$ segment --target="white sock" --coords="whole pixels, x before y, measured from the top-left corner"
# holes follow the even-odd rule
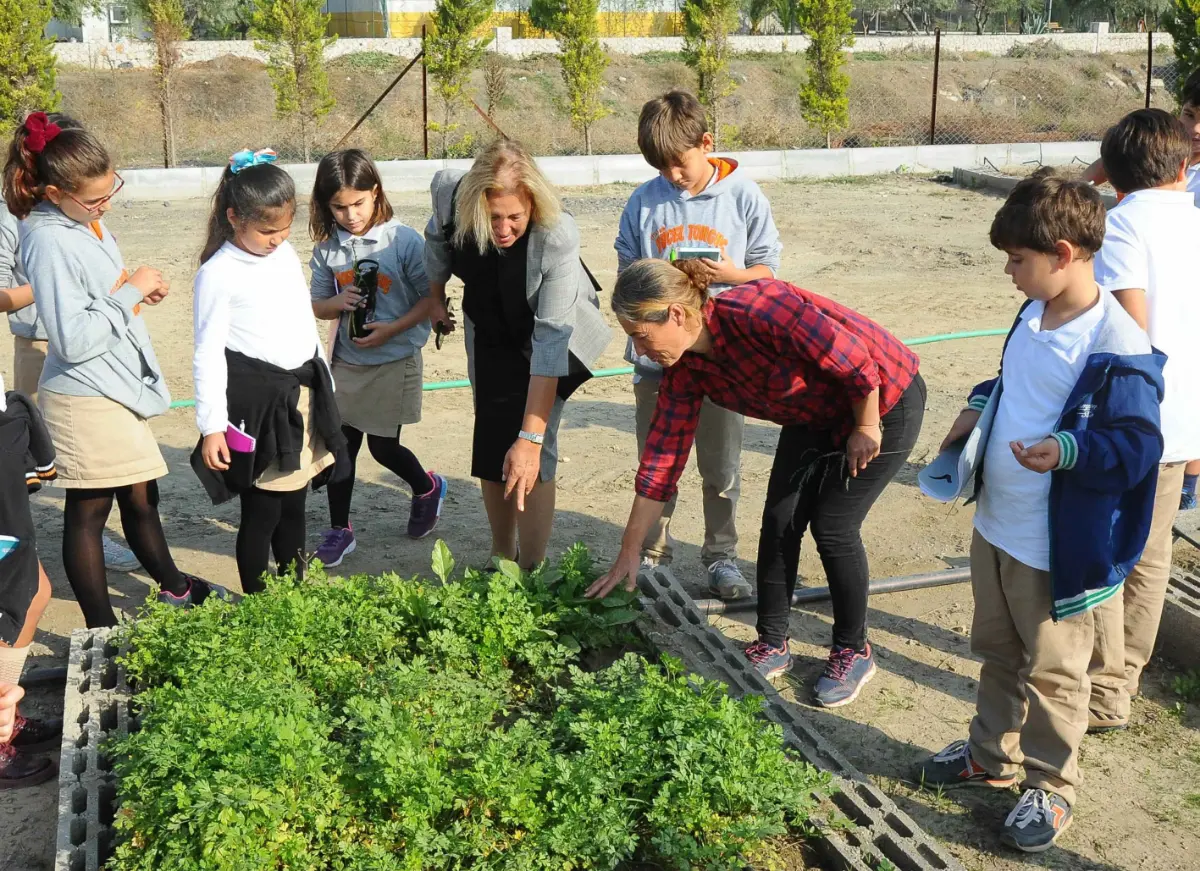
[[[18,684],[29,652],[29,645],[21,648],[0,647],[0,684]]]

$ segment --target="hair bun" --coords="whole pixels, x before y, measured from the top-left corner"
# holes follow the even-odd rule
[[[707,294],[710,281],[708,270],[697,260],[674,260],[671,265],[687,276],[691,285],[698,293]]]

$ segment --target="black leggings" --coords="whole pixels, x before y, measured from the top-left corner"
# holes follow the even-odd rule
[[[811,528],[831,592],[834,618],[833,646],[865,649],[869,568],[860,533],[863,520],[886,486],[903,466],[918,437],[924,413],[926,388],[919,373],[896,405],[882,419],[881,454],[854,478],[848,475],[844,451],[835,448],[829,434],[814,432],[799,426],[782,427],[769,481],[757,561],[759,638],[777,648],[787,639],[791,598],[794,591],[804,530]]]
[[[399,428],[396,437],[366,436],[369,451],[376,461],[405,481],[412,490],[414,496],[426,495],[433,487],[432,479],[413,452],[399,442]],[[330,514],[330,525],[335,528],[350,528],[350,510],[356,473],[356,460],[364,438],[364,433],[347,425],[343,425],[342,430],[347,439],[352,471],[344,480],[327,485]]]
[[[267,573],[269,558],[273,552],[278,572],[284,572],[294,564],[297,576],[303,576],[305,561],[304,549],[306,534],[305,506],[308,489],[307,485],[295,491],[277,492],[264,490],[254,487],[241,493],[241,518],[236,544],[236,560],[242,589],[246,593],[257,593],[266,589],[263,576]]]
[[[175,565],[165,538],[158,510],[159,492],[156,480],[110,489],[67,489],[65,500],[63,552],[64,569],[89,628],[117,625],[117,620],[109,597],[103,551],[102,534],[115,497],[118,506],[123,532],[133,552],[147,572],[161,589],[177,595],[186,593],[189,582]]]

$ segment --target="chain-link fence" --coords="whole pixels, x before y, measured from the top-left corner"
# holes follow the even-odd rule
[[[731,150],[1096,140],[1125,113],[1148,104],[1174,111],[1175,61],[1168,48],[1149,49],[1136,54],[1067,54],[1049,41],[1016,46],[1007,56],[970,55],[945,50],[890,53],[857,52],[849,56],[848,125],[828,132],[807,123],[798,93],[808,74],[803,54],[737,55],[730,66],[735,89],[720,109],[718,147]],[[176,154],[179,165],[218,165],[242,147],[274,147],[286,161],[313,160],[334,147],[411,60],[370,51],[342,56],[328,67],[335,107],[311,135],[274,113],[274,94],[264,65],[251,59],[227,57],[177,70],[172,88]],[[524,141],[536,154],[581,154],[584,136],[570,125],[557,57],[543,56],[520,59],[498,55],[472,79],[470,93],[503,131]],[[123,167],[162,166],[162,126],[153,71],[112,66],[103,70],[65,67],[58,74],[66,109],[97,130]],[[469,156],[494,134],[469,104],[446,114],[430,80],[426,112],[422,94],[422,66],[418,62],[346,141],[382,159],[411,159],[426,156],[424,131],[429,125],[429,156]],[[634,153],[637,116],[643,102],[671,87],[694,87],[695,76],[678,55],[611,55],[602,97],[610,114],[591,127],[591,139],[595,153]]]

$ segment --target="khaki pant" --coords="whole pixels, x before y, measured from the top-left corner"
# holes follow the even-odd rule
[[[1095,638],[1090,671],[1092,685],[1090,708],[1102,719],[1128,722],[1131,697],[1137,694],[1142,671],[1151,657],[1158,630],[1170,575],[1173,547],[1172,529],[1178,509],[1185,468],[1184,462],[1160,466],[1150,531],[1141,559],[1126,578],[1123,596],[1115,596],[1094,610]]]
[[[10,389],[26,394],[35,402],[37,401],[38,385],[48,351],[48,342],[44,340],[35,340],[13,335],[14,353],[14,370],[13,383]]]
[[[705,398],[696,434],[695,447],[698,469],[702,478],[703,507],[705,526],[702,561],[706,566],[722,559],[735,559],[738,538],[736,528],[736,510],[740,487],[740,463],[745,417],[715,405]],[[636,430],[639,458],[644,450],[657,400],[660,383],[659,379],[643,378],[634,385],[636,409]],[[660,520],[652,527],[643,544],[642,554],[665,564],[671,563],[674,545],[669,533],[670,521],[677,502],[677,495],[667,505]]]
[[[977,693],[977,711],[969,727],[971,757],[994,777],[1013,776],[1023,764],[1027,776],[1022,788],[1039,788],[1056,793],[1071,805],[1076,801],[1075,789],[1081,780],[1077,755],[1088,724],[1089,681],[1087,671],[1093,633],[1092,614],[1083,613],[1055,623],[1050,616],[1052,592],[1049,572],[1035,570],[996,548],[975,531],[970,551],[974,609],[970,648],[983,662]]]

